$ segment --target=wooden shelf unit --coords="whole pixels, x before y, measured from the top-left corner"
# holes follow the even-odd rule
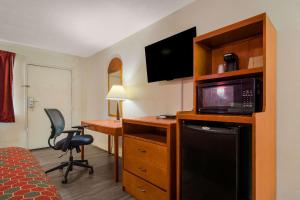
[[[153,143],[156,144],[163,146],[167,146],[167,141],[165,140],[167,140],[166,136],[160,135],[161,134],[145,133],[140,133],[136,134],[132,133],[134,134],[126,134],[126,137],[128,137],[140,140],[147,142]]]
[[[177,115],[177,119],[182,120],[192,120],[207,121],[222,122],[239,123],[248,124],[252,124],[254,120],[253,116],[243,115],[229,115],[211,114],[195,114],[195,113],[191,111],[189,112],[178,112]]]
[[[160,119],[156,119],[156,117],[144,117],[146,118],[128,119],[123,119],[123,180],[123,188],[134,197],[140,200],[160,199],[165,200],[171,200],[176,198],[176,163],[175,159],[176,133],[176,120]]]
[[[218,73],[206,75],[197,76],[195,79],[197,81],[208,81],[220,79],[230,78],[246,76],[251,75],[255,75],[262,76],[259,74],[263,73],[263,67],[256,67],[258,68],[248,69],[242,69],[234,71],[221,73]]]
[[[237,54],[239,58],[239,69],[248,69],[248,62],[250,57],[257,56],[263,56],[263,45],[262,41],[263,39],[261,34],[256,36],[251,36],[248,38],[239,39],[242,37],[238,37],[239,40],[229,43],[224,44],[220,44],[216,46],[214,42],[207,42],[208,39],[198,40],[194,43],[195,57],[200,56],[201,60],[195,64],[197,69],[195,72],[196,77],[204,75],[216,74],[218,69],[218,65],[224,63],[223,56],[224,54],[233,52]],[[214,40],[221,40],[220,38],[225,37],[221,34],[219,39],[216,35]]]
[[[177,200],[180,200],[180,154],[181,124],[183,120],[194,120],[205,121],[228,122],[250,124],[252,125],[252,200],[276,200],[276,100],[276,30],[265,13],[253,17],[194,38],[194,104],[193,111],[189,112],[177,112],[177,149]],[[255,75],[263,81],[263,107],[262,112],[254,113],[250,116],[209,114],[197,114],[197,88],[198,82],[208,82],[216,80],[224,80],[234,78],[241,76],[246,77]],[[231,72],[227,72],[219,74],[217,72],[217,68],[219,64],[223,64],[223,54],[232,52],[238,55],[239,59],[239,70]],[[253,56],[263,56],[263,66],[256,68],[248,69],[249,58]]]

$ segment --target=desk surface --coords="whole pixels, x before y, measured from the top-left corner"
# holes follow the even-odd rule
[[[83,125],[88,125],[87,129],[111,135],[121,136],[122,134],[122,121],[110,120],[85,120],[80,123]],[[155,117],[142,117],[138,118],[133,118],[123,119],[128,123],[132,122],[136,123],[145,124],[153,124],[159,127],[164,127],[172,125],[176,125],[176,120],[174,119],[158,119]]]
[[[159,127],[163,127],[172,125],[176,125],[176,119],[160,119],[154,116],[149,116],[151,117],[145,117],[133,118],[129,118],[123,119],[127,122],[125,123],[129,123],[132,122],[136,124],[140,124],[143,125],[143,124],[147,125],[151,124],[155,125]]]
[[[85,120],[81,122],[82,125],[86,125],[88,126],[87,129],[95,131],[100,132],[107,134],[121,136],[122,134],[122,123],[121,121],[111,120]]]
[[[114,128],[122,128],[122,124],[121,121],[113,120],[86,120],[82,121],[82,123],[94,125],[109,127]]]

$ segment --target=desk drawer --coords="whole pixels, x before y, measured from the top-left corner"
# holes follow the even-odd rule
[[[130,156],[133,157],[138,160],[141,160],[160,166],[160,168],[167,168],[167,158],[168,160],[167,151],[167,147],[156,144],[149,142],[147,142],[140,140],[124,136],[124,153],[125,159]]]
[[[138,176],[139,176],[160,187],[167,190],[168,182],[167,149],[166,147],[146,142],[131,138],[124,137],[124,168],[129,171]]]
[[[126,191],[135,197],[136,199],[141,200],[167,200],[167,193],[164,191],[145,181],[131,174],[124,170],[123,173],[123,183]]]
[[[167,190],[168,182],[167,169],[165,168],[161,168],[152,164],[140,160],[136,160],[132,157],[129,157],[124,160],[124,168],[134,174],[164,189]]]

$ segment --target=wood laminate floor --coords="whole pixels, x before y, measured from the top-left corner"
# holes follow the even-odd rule
[[[89,160],[89,164],[93,165],[94,169],[94,174],[90,176],[87,169],[79,168],[75,166],[73,171],[69,173],[68,184],[61,184],[62,176],[62,172],[58,171],[52,172],[48,174],[53,184],[55,184],[63,200],[133,200],[132,197],[122,190],[122,186],[121,181],[117,183],[114,180],[114,157],[106,152],[96,147],[90,145],[85,147],[85,158]],[[62,158],[57,158],[63,153],[60,151],[56,151],[52,149],[48,148],[47,149],[33,150],[33,153],[37,158],[40,162],[41,166],[46,170],[56,166],[61,162],[68,160],[69,154],[64,155]],[[80,159],[80,152],[78,155],[74,150],[73,154],[75,159]],[[121,159],[120,162],[120,168],[119,172],[121,173]]]

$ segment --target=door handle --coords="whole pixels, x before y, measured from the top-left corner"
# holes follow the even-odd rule
[[[34,100],[34,97],[28,97],[28,108],[34,108],[35,107],[35,103],[40,101],[37,100]]]

